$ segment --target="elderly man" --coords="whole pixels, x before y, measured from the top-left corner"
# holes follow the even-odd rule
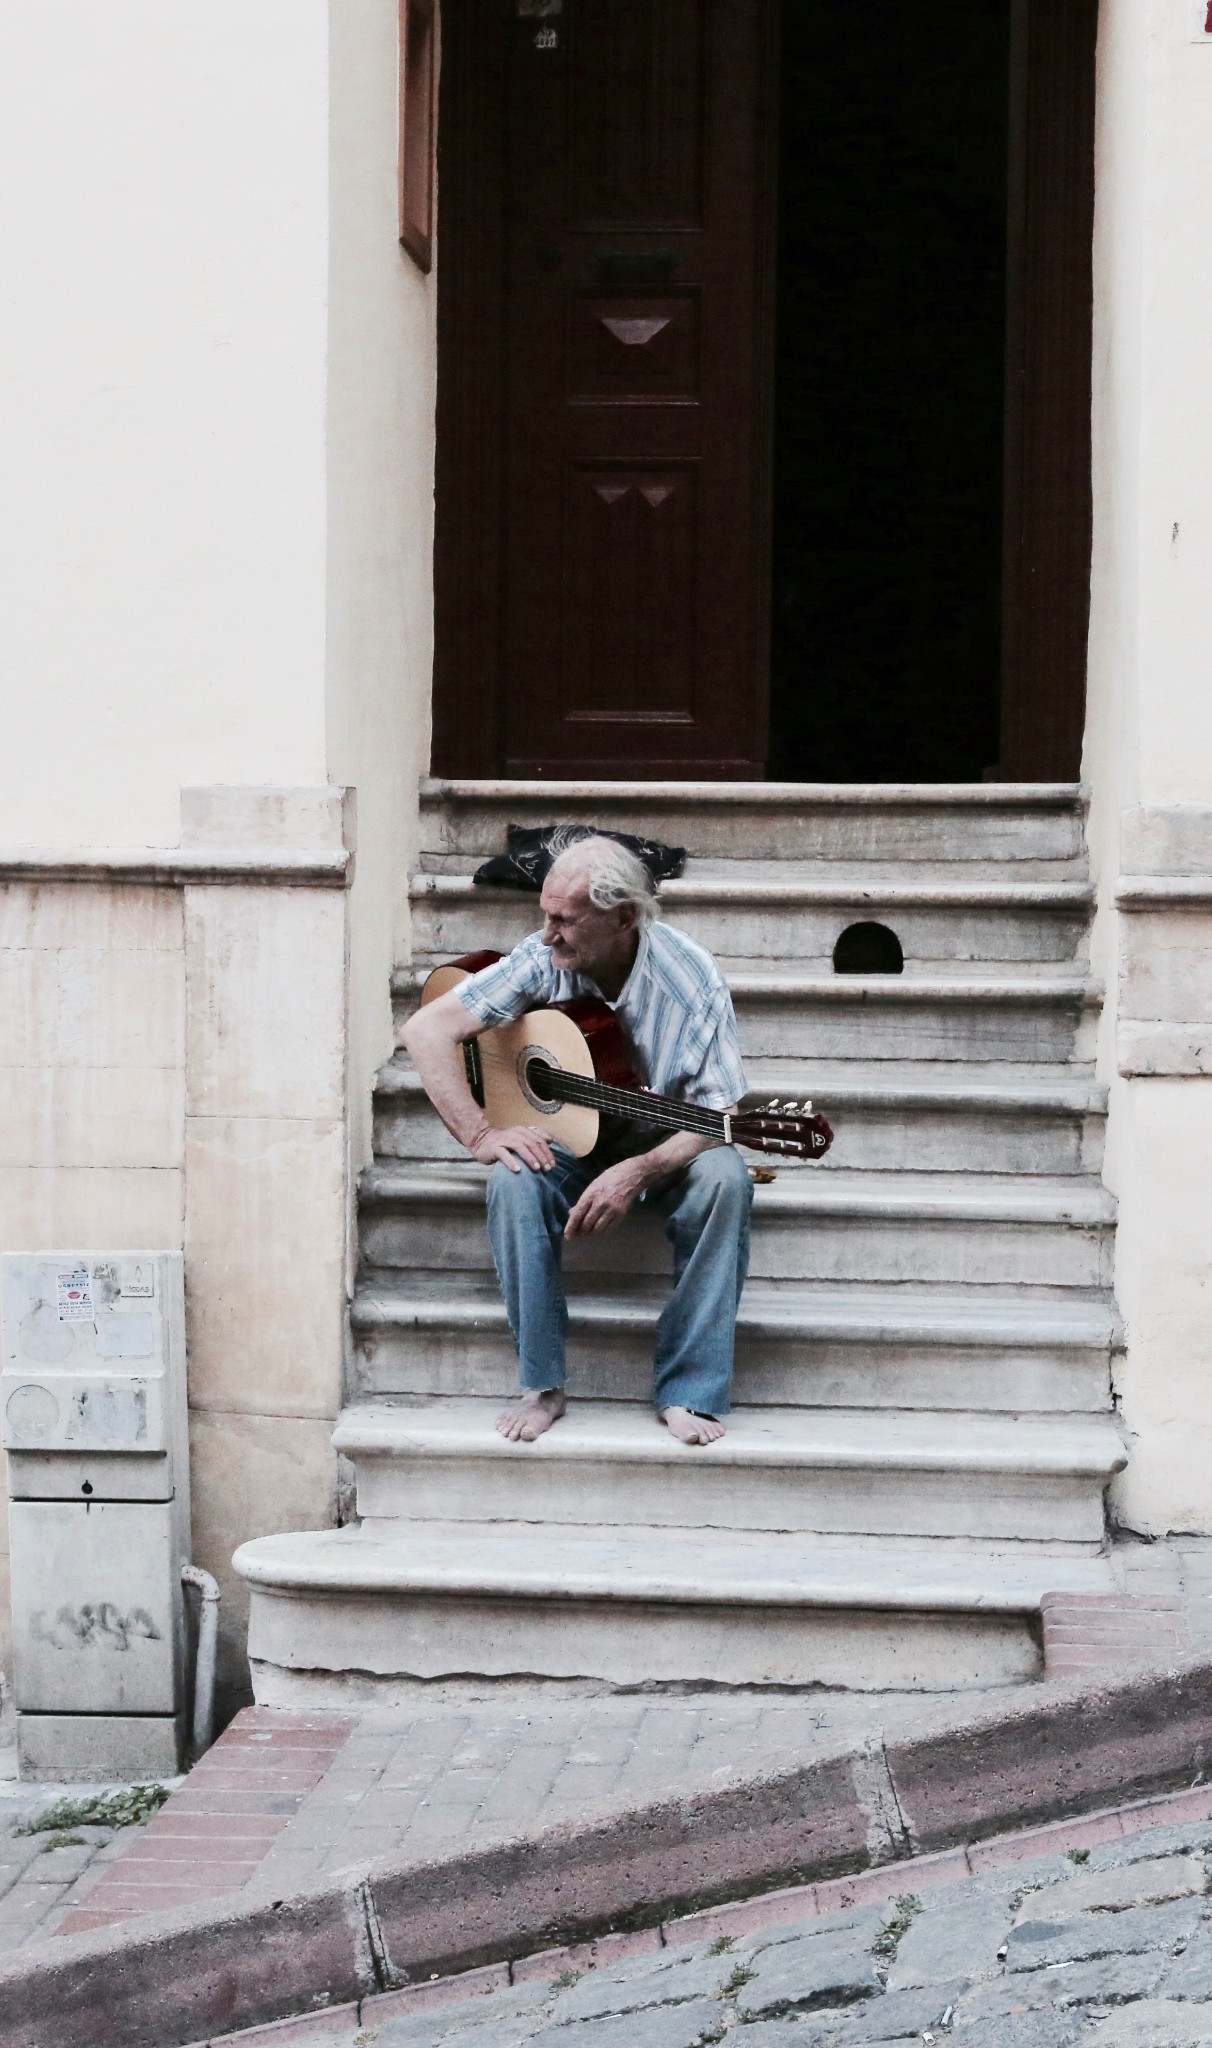
[[[403,1038],[432,1102],[448,1128],[476,1159],[489,1166],[488,1222],[495,1262],[520,1360],[521,1397],[496,1423],[506,1439],[532,1441],[564,1414],[566,1306],[561,1276],[561,1240],[611,1230],[637,1204],[660,1218],[673,1245],[675,1287],[657,1325],[655,1395],[658,1416],[682,1443],[702,1446],[725,1434],[720,1417],[729,1411],[736,1312],[747,1269],[752,1184],[737,1151],[695,1134],[678,1132],[658,1142],[641,1125],[604,1133],[591,1155],[579,1160],[529,1126],[492,1130],[467,1085],[461,1042],[537,1007],[583,994],[600,997],[613,1007],[631,1044],[639,1077],[651,1089],[712,1109],[734,1111],[745,1089],[732,1000],[713,957],[686,936],[655,919],[652,887],[641,863],[615,840],[595,836],[572,843],[554,860],[542,890],[543,930],[412,1017]]]

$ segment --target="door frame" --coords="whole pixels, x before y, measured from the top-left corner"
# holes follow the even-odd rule
[[[1093,509],[1092,458],[1093,256],[1097,29],[1100,0],[1011,0],[1011,100],[1008,229],[1000,776],[1007,780],[1076,780],[1080,774],[1086,703]]]
[[[501,189],[506,127],[504,36],[470,37],[468,0],[447,0],[442,9],[442,51],[438,127],[437,380],[434,575],[434,669],[432,762],[435,774],[490,779],[499,773],[500,731],[498,624],[501,614],[505,284]],[[479,480],[475,492],[463,486],[472,475]]]

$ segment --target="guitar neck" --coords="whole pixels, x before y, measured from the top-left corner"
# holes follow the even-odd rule
[[[576,1103],[609,1114],[658,1126],[670,1131],[689,1131],[727,1143],[731,1142],[731,1117],[725,1113],[638,1089],[617,1087],[560,1069],[551,1069],[542,1075],[543,1088],[559,1100]]]

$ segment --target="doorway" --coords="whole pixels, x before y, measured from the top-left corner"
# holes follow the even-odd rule
[[[936,0],[872,14],[848,4],[786,5],[781,38],[773,504],[771,756],[778,775],[801,780],[977,780],[999,760],[1010,0]]]
[[[918,0],[912,9],[864,10],[842,0],[754,0],[445,0],[439,170],[439,367],[434,768],[443,774],[881,781],[1048,779],[1077,774],[1083,719],[1090,534],[1090,271],[1095,0]]]

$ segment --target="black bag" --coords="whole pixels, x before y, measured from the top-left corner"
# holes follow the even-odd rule
[[[538,892],[554,860],[552,841],[559,834],[562,847],[583,838],[602,837],[613,839],[636,855],[649,873],[654,885],[682,874],[686,857],[685,848],[676,848],[625,833],[605,831],[589,826],[561,826],[525,827],[510,823],[507,827],[507,852],[491,857],[476,870],[473,879],[476,884]]]

